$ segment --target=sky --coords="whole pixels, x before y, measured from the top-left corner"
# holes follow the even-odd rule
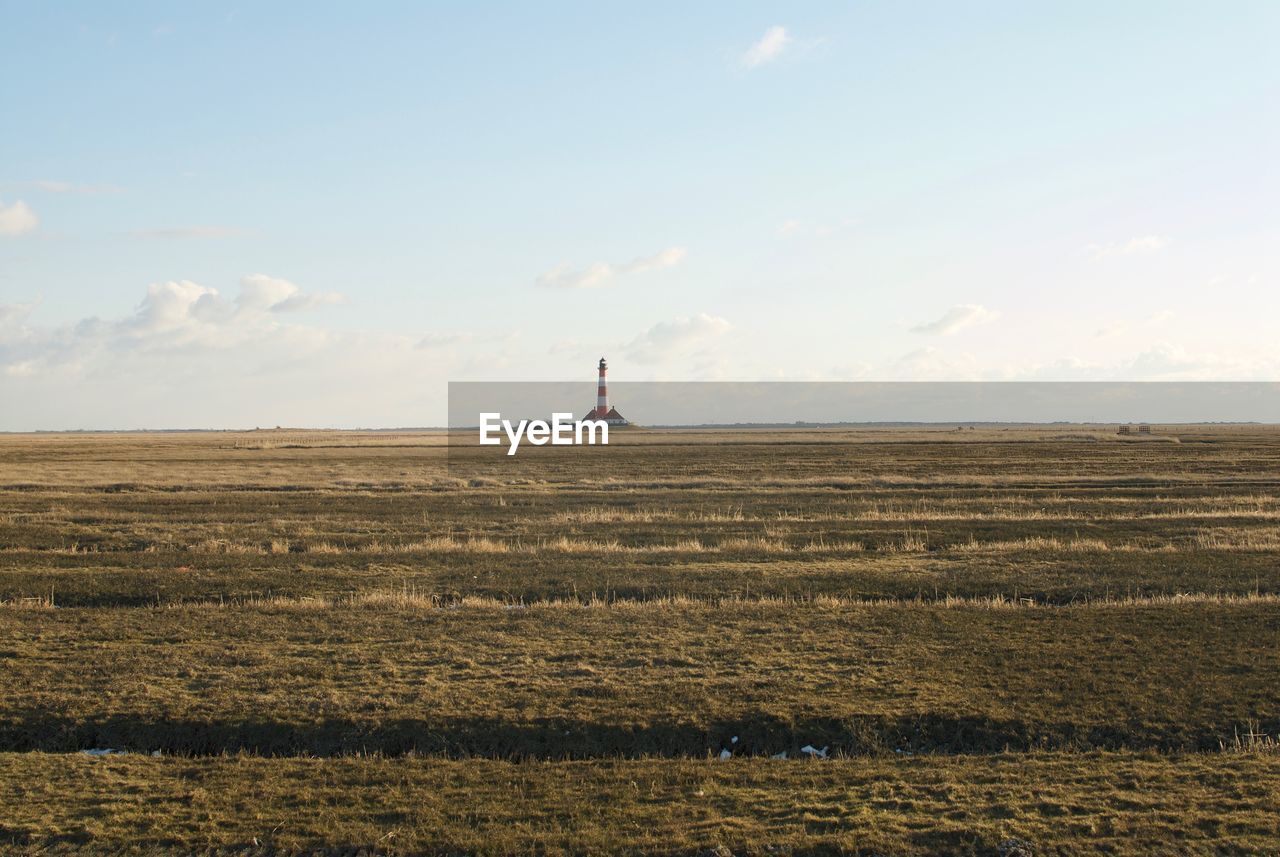
[[[585,381],[605,354],[615,381],[1280,380],[1280,61],[1280,3],[1109,2],[569,3],[0,3],[0,430],[290,426],[385,427],[444,424],[448,381]]]

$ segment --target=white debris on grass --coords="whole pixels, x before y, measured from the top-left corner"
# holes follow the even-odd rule
[[[800,753],[816,759],[829,759],[829,744],[818,749],[809,743],[800,749]],[[721,761],[733,758],[733,751],[728,748],[722,748],[717,757]],[[773,760],[786,760],[790,757],[788,751],[783,750],[768,757]],[[739,740],[738,736],[733,736],[730,741],[731,745],[736,745]]]
[[[127,751],[105,748],[93,748],[80,751],[82,754],[95,757],[99,757],[117,755],[126,755]]]

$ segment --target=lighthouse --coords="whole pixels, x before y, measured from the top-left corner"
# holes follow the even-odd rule
[[[609,426],[623,426],[629,423],[615,408],[610,407],[608,397],[606,375],[607,377],[607,363],[604,357],[601,357],[598,366],[598,382],[596,406],[584,419],[605,421]]]

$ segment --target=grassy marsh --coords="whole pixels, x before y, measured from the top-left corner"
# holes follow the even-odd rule
[[[604,460],[532,455],[516,469],[479,475],[457,465],[439,434],[295,432],[0,436],[0,787],[5,793],[0,852],[285,853],[366,848],[372,853],[710,853],[997,853],[1001,840],[1022,836],[1047,853],[1146,853],[1174,842],[1179,853],[1265,853],[1278,851],[1276,742],[1280,729],[1280,430],[1241,426],[1158,428],[1155,438],[1128,441],[1101,429],[628,432]],[[132,755],[90,759],[88,748],[128,750]],[[827,747],[828,760],[806,759],[802,746]]]

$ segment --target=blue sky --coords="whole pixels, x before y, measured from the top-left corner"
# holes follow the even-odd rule
[[[634,380],[1277,379],[1280,104],[1280,7],[1274,3],[1020,3],[592,4],[0,3],[0,398],[0,429],[280,424],[334,426],[443,423],[446,380],[590,379],[595,358],[608,353],[614,377]]]

